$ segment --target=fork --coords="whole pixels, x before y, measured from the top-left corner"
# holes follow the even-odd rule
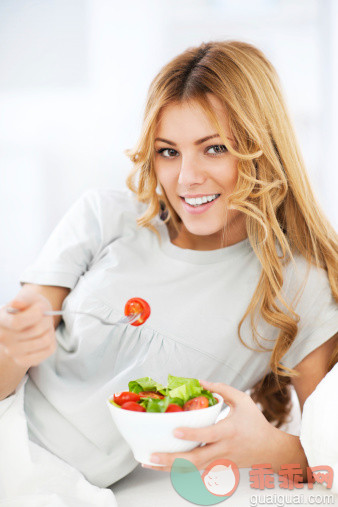
[[[141,313],[134,313],[127,316],[121,318],[115,322],[109,321],[89,312],[79,311],[70,311],[66,313],[87,315],[92,317],[100,321],[104,325],[130,324],[136,321],[141,315]],[[61,315],[63,316],[66,312],[62,311],[45,311],[42,315],[50,316]],[[21,311],[18,309],[9,307],[6,309],[8,313],[13,314],[19,313]]]

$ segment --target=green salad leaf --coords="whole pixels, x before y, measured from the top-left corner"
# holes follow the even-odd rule
[[[141,400],[140,405],[141,405],[145,408],[147,412],[165,412],[170,402],[169,400],[170,400],[168,396],[167,396],[162,399],[146,398]]]
[[[147,412],[165,412],[167,409],[169,404],[173,404],[173,403],[178,405],[183,408],[184,402],[179,398],[172,398],[172,397],[168,395],[163,398],[164,399],[144,398],[139,404],[145,408]]]
[[[170,390],[169,392],[169,396],[174,398],[178,398],[182,400],[184,404],[185,403],[190,399],[198,396],[201,394],[202,388],[199,384],[198,387],[195,383],[195,379],[191,379],[194,381],[192,382],[187,382],[182,385]]]
[[[167,385],[169,390],[171,390],[186,384],[188,384],[195,387],[202,387],[197,379],[180,377],[176,377],[169,374],[168,377]]]
[[[184,403],[184,401],[180,398],[173,397],[170,395],[168,395],[170,405],[171,404],[176,404],[180,406],[181,407],[183,407]]]
[[[144,391],[155,391],[160,392],[160,393],[165,395],[166,393],[166,389],[159,383],[149,377],[145,377],[136,380],[130,381],[128,384],[129,391],[132,392],[138,393]]]

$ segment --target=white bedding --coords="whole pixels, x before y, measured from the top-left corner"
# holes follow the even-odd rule
[[[302,419],[300,435],[300,440],[306,454],[309,465],[313,467],[321,465],[330,466],[334,471],[334,478],[331,492],[338,495],[338,394],[338,362],[318,385],[312,394],[307,399],[304,405]]]
[[[23,405],[24,390],[27,377],[25,377],[13,395],[0,402],[0,507],[117,507],[115,496],[111,490],[98,488],[87,481],[82,474],[54,455],[29,440]]]

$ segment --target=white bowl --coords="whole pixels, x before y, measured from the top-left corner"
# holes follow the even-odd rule
[[[136,460],[144,464],[155,465],[150,460],[151,454],[155,452],[186,452],[196,447],[201,443],[176,438],[173,434],[174,429],[180,427],[191,427],[196,428],[211,425],[215,422],[222,408],[223,402],[223,398],[214,392],[213,395],[220,401],[215,405],[201,409],[186,411],[164,413],[142,412],[133,411],[122,409],[111,404],[108,400],[113,399],[113,395],[108,398],[107,403],[111,415],[119,431],[131,448]]]

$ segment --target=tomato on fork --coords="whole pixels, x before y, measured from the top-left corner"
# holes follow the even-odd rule
[[[133,314],[140,314],[139,318],[134,322],[130,324],[134,326],[139,326],[143,324],[149,317],[151,312],[149,304],[145,300],[141,298],[136,297],[128,300],[125,306],[124,312],[126,316]]]

